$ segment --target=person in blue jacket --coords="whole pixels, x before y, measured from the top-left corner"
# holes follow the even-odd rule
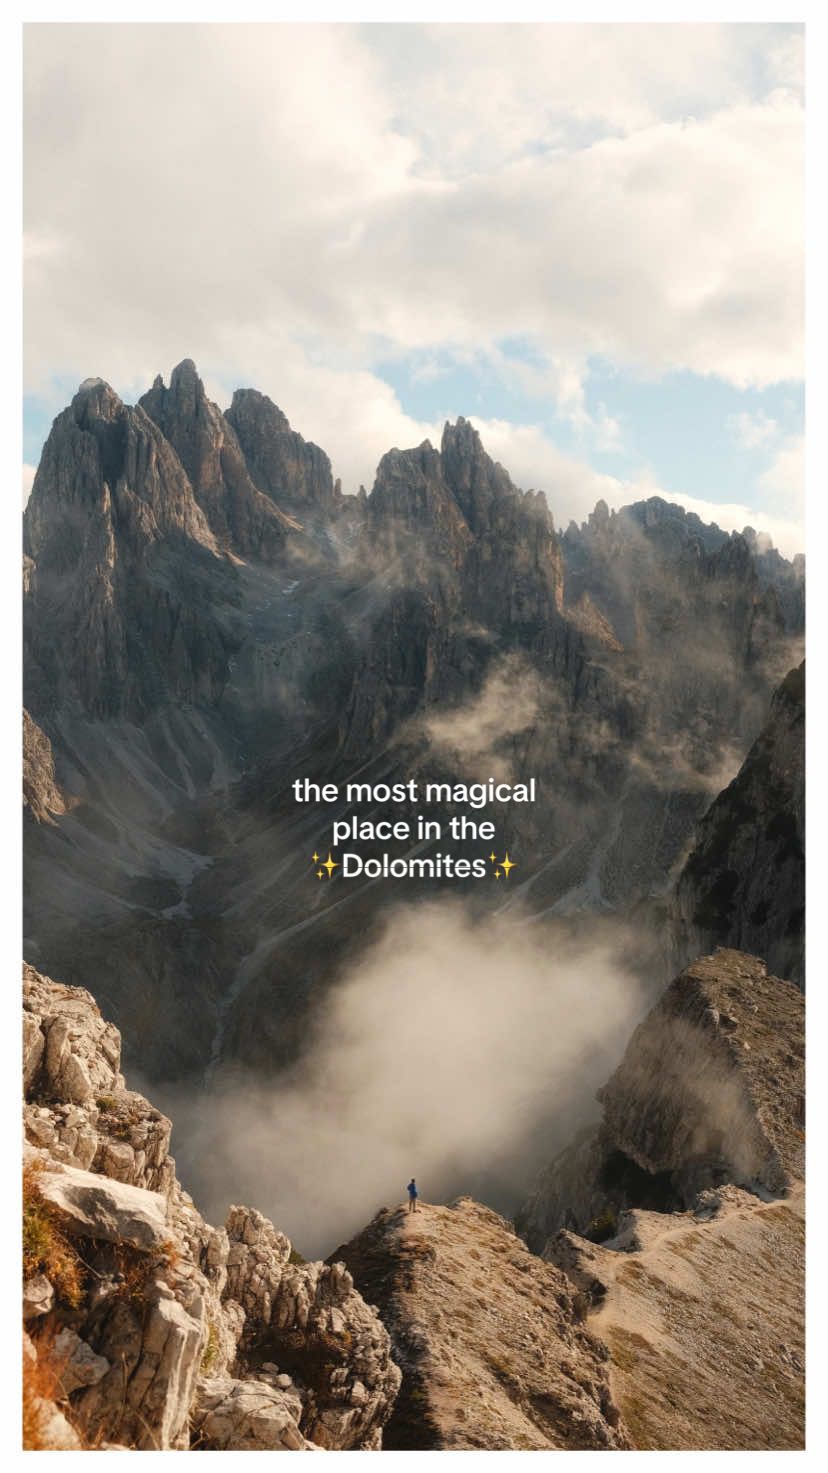
[[[414,1177],[412,1177],[407,1186],[408,1196],[408,1212],[418,1211],[417,1205],[418,1191]]]

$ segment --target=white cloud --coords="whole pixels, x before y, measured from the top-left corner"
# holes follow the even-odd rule
[[[250,376],[265,365],[243,358],[240,344],[252,335],[272,340],[271,369],[285,339],[330,362],[369,368],[379,348],[489,350],[506,335],[533,338],[552,363],[582,363],[594,353],[656,373],[679,366],[747,385],[800,375],[802,106],[788,87],[764,101],[749,98],[749,61],[762,28],[683,27],[680,39],[663,29],[602,28],[453,27],[405,31],[409,70],[386,53],[404,37],[373,43],[370,31],[347,27],[41,26],[27,31],[27,377],[31,388],[56,371],[110,373],[100,362],[120,360],[119,381],[185,355]],[[483,158],[456,144],[459,111]],[[693,104],[697,122],[676,114],[675,97]],[[505,152],[488,145],[500,129],[510,136]],[[578,405],[561,381],[564,408]]]
[[[628,480],[598,472],[585,463],[561,452],[537,426],[517,426],[504,421],[475,419],[474,423],[489,453],[506,467],[518,485],[543,490],[558,527],[564,529],[570,520],[583,521],[593,509],[597,500],[603,499],[612,510],[655,495],[679,504],[708,523],[715,523],[725,531],[741,531],[747,526],[768,534],[777,548],[789,557],[804,550],[802,521],[796,504],[780,501],[774,509],[766,511],[738,502],[715,502],[665,488],[644,473]]]
[[[804,507],[805,475],[805,447],[804,436],[791,436],[780,446],[767,469],[760,478],[760,487],[770,504],[801,515]]]
[[[56,376],[101,374],[131,399],[182,357],[193,356],[220,403],[236,385],[252,384],[271,394],[302,433],[324,445],[349,490],[366,481],[385,450],[438,439],[442,426],[412,419],[373,366],[383,358],[420,353],[426,375],[446,361],[488,364],[526,399],[542,401],[577,432],[584,453],[618,446],[623,428],[604,407],[589,413],[583,388],[590,355],[651,375],[679,367],[741,385],[777,382],[801,374],[801,221],[802,119],[799,32],[759,26],[255,26],[45,25],[26,31],[26,387],[47,395]],[[602,474],[560,451],[537,426],[483,421],[484,440],[521,485],[543,485],[558,522],[585,515],[600,495],[614,506],[656,489]],[[786,540],[790,532],[794,453],[783,445],[759,489]],[[770,422],[736,427],[770,449]],[[719,521],[730,515],[759,523],[754,509],[709,507]]]
[[[754,414],[746,411],[730,416],[728,424],[736,442],[744,449],[751,450],[762,448],[775,439],[779,432],[778,422],[766,415],[764,411],[760,410]]]

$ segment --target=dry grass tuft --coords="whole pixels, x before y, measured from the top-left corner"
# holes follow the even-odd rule
[[[43,1272],[52,1284],[58,1297],[70,1307],[76,1308],[81,1301],[84,1283],[83,1267],[77,1251],[64,1233],[55,1210],[41,1197],[38,1182],[42,1169],[39,1163],[27,1163],[23,1172],[23,1222],[22,1226],[23,1272],[24,1280]]]

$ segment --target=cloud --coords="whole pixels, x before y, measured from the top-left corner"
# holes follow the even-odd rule
[[[498,781],[507,781],[513,777],[509,748],[513,737],[524,732],[536,722],[540,711],[541,687],[538,675],[524,659],[513,654],[501,659],[490,672],[481,691],[460,707],[444,709],[426,716],[421,724],[433,755],[449,763],[459,761],[461,770],[473,781],[484,781],[491,777]]]
[[[478,420],[487,444],[521,484],[543,486],[558,522],[584,517],[601,495],[613,506],[659,488],[598,473],[587,464],[591,452],[618,448],[624,429],[606,408],[587,409],[585,386],[591,356],[653,376],[678,367],[743,385],[775,383],[801,374],[801,34],[795,28],[755,26],[266,26],[44,25],[25,30],[26,386],[59,408],[56,379],[100,374],[131,399],[183,356],[194,357],[220,404],[245,383],[268,391],[302,433],[326,447],[348,491],[367,483],[385,450],[440,438],[441,425],[408,415],[376,366],[390,358],[421,353],[426,374],[442,359],[484,365],[577,431],[583,458],[564,455],[538,425]],[[744,519],[790,542],[792,515],[781,499],[782,460],[759,490],[769,498],[763,513],[744,508]],[[742,516],[742,508],[711,507],[716,520]]]
[[[760,478],[760,487],[772,504],[801,515],[804,503],[805,473],[805,445],[803,436],[791,436],[777,450],[770,464]]]
[[[752,450],[766,446],[776,438],[779,432],[778,422],[766,415],[762,409],[755,413],[746,411],[730,416],[728,424],[735,440],[740,447],[747,450]]]
[[[527,1190],[536,1168],[564,1144],[572,1129],[595,1110],[593,1093],[617,1061],[644,1002],[640,986],[619,959],[610,939],[589,948],[568,943],[560,931],[551,947],[549,927],[527,927],[520,913],[474,920],[460,905],[444,902],[400,908],[387,922],[383,936],[328,997],[304,1059],[280,1082],[228,1080],[213,1093],[193,1096],[152,1093],[176,1119],[175,1153],[183,1179],[210,1220],[222,1220],[230,1201],[248,1200],[272,1217],[306,1255],[326,1254],[370,1219],[379,1207],[399,1201],[413,1172],[428,1201],[443,1201],[466,1190],[513,1209]]]
[[[742,384],[775,382],[801,372],[801,103],[788,85],[756,99],[748,91],[749,62],[766,31],[683,26],[680,46],[668,27],[637,28],[547,28],[531,36],[521,27],[403,28],[413,47],[409,72],[389,53],[404,37],[373,43],[371,31],[347,26],[46,26],[28,27],[26,81],[27,375],[30,385],[67,368],[122,380],[189,354],[209,369],[242,374],[279,393],[284,345],[340,368],[369,369],[378,350],[463,346],[483,353],[507,334],[532,337],[552,359],[581,361],[593,353],[655,373],[682,367]],[[455,148],[461,101],[474,149]],[[509,140],[505,153],[489,146],[495,116]],[[438,93],[427,131],[421,91]],[[597,60],[594,82],[583,86],[591,57]],[[584,141],[580,125],[598,119]]]
[[[489,453],[507,467],[515,482],[524,488],[543,489],[558,528],[565,527],[570,519],[584,521],[600,498],[613,510],[656,495],[679,505],[727,531],[742,531],[747,525],[768,534],[777,548],[789,557],[804,550],[804,532],[798,503],[784,500],[783,487],[793,492],[797,464],[801,464],[802,446],[789,446],[785,454],[775,458],[773,468],[761,478],[762,490],[769,498],[773,490],[776,498],[767,511],[741,502],[719,502],[696,497],[662,486],[644,471],[629,480],[594,470],[588,464],[559,450],[538,425],[515,425],[509,422],[471,417]]]

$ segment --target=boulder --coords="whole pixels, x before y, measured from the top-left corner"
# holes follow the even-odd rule
[[[68,1167],[59,1172],[44,1172],[37,1178],[40,1195],[59,1212],[72,1233],[85,1237],[129,1244],[144,1251],[160,1250],[170,1239],[166,1200],[160,1194],[122,1183],[94,1173]]]
[[[63,1327],[49,1348],[47,1360],[55,1376],[57,1390],[60,1394],[59,1399],[67,1398],[79,1388],[97,1384],[110,1369],[109,1360],[99,1355],[69,1327]]]
[[[307,1441],[299,1429],[297,1413],[301,1411],[301,1402],[286,1396],[283,1391],[263,1381],[217,1378],[202,1380],[193,1414],[194,1445],[207,1450],[221,1451],[236,1450],[270,1451],[312,1450],[313,1444]]]
[[[54,1288],[46,1276],[41,1273],[25,1281],[23,1289],[23,1322],[32,1320],[50,1312],[54,1303]]]

